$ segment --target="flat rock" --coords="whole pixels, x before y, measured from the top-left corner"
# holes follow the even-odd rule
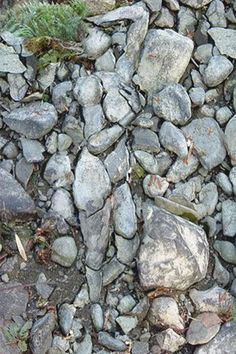
[[[12,47],[9,47],[1,43],[0,46],[0,72],[7,73],[18,74],[22,73],[26,71],[26,67],[23,64],[19,59],[19,57],[16,53]]]
[[[151,94],[157,90],[163,88],[163,86],[167,84],[178,83],[180,79],[183,75],[190,60],[193,49],[193,43],[190,39],[179,34],[172,30],[151,29],[149,30],[145,39],[143,51],[141,55],[141,59],[138,67],[137,74],[134,78],[135,83],[139,85],[141,89]]]
[[[164,89],[153,96],[153,107],[154,111],[157,115],[157,116],[162,118],[173,123],[174,124],[185,125],[191,117],[191,102],[186,90],[182,85],[178,84],[173,84],[165,87]]]
[[[108,175],[102,162],[96,157],[89,153],[85,147],[81,154],[75,170],[75,180],[73,186],[73,193],[76,205],[78,209],[86,211],[86,213],[88,216],[92,214],[102,208],[104,201],[111,191],[111,184],[110,179]]]
[[[193,9],[198,9],[203,7],[210,3],[213,0],[181,0],[181,4],[182,3],[189,6],[195,8]]]
[[[226,146],[229,156],[230,156],[232,165],[235,166],[236,164],[236,142],[234,136],[235,138],[236,130],[236,116],[233,116],[229,121],[226,126],[225,131],[225,136]]]
[[[225,261],[232,264],[236,265],[236,248],[233,243],[232,243],[228,241],[224,241],[217,240],[214,244],[214,248]]]
[[[105,332],[99,332],[98,337],[98,342],[101,346],[102,345],[108,349],[116,351],[125,351],[127,348],[126,344],[122,341],[113,337],[109,334]]]
[[[44,147],[39,141],[35,140],[28,139],[22,138],[21,141],[22,148],[23,150],[23,154],[25,158],[25,159],[28,163],[32,163],[39,162],[44,160],[44,157],[42,153],[46,150],[45,149]]]
[[[158,345],[158,346],[163,352],[174,353],[178,351],[186,342],[185,338],[180,335],[178,335],[175,331],[170,328],[160,332],[156,335],[155,336],[155,341]]]
[[[20,74],[8,74],[7,79],[8,77],[8,81],[10,88],[10,95],[12,99],[16,101],[20,101],[24,98],[26,93],[28,89],[28,85],[26,81],[22,75]]]
[[[71,170],[71,166],[69,157],[63,152],[59,153],[57,153],[53,155],[52,156],[48,161],[44,171],[43,177],[49,184],[54,186],[57,188],[62,187],[69,188],[72,183],[74,178],[73,174]]]
[[[199,119],[194,119],[193,121],[183,128],[184,136],[185,134],[186,139],[191,139],[193,143],[194,150],[193,150],[196,155],[205,169],[210,170],[222,163],[224,160],[226,155],[226,151],[224,145],[224,137],[222,131],[217,123],[214,119],[210,118],[203,118]]]
[[[0,286],[1,295],[0,298],[0,315],[1,319],[10,319],[15,316],[19,316],[26,312],[27,304],[29,300],[29,297],[28,292],[25,288],[23,284],[15,282],[10,282],[7,284],[1,283]]]
[[[118,88],[112,88],[114,89],[110,89],[105,97],[103,102],[103,106],[104,112],[108,120],[114,123],[120,121],[130,114],[132,112],[130,107],[127,101],[119,92]]]
[[[234,237],[236,234],[236,204],[235,202],[230,200],[227,200],[222,202],[222,217],[223,229],[223,233],[225,236]]]
[[[33,103],[29,103],[22,107],[14,109],[6,116],[3,118],[4,122],[8,125],[8,127],[18,133],[22,134],[28,138],[33,139],[38,139],[42,137],[48,133],[54,127],[57,122],[57,113],[53,105],[45,102],[35,102]]]
[[[187,177],[188,177],[194,173],[197,169],[199,165],[199,161],[198,158],[193,155],[189,158],[190,159],[184,160],[177,158],[173,165],[171,166],[166,176],[168,182],[177,183],[181,181],[185,181]]]
[[[155,206],[144,203],[143,209],[144,225],[144,236],[143,243],[140,248],[138,258],[138,270],[140,282],[144,289],[153,289],[157,287],[168,287],[181,290],[186,289],[194,283],[199,281],[205,277],[208,265],[209,249],[205,233],[202,229],[194,224]]]
[[[236,348],[236,321],[231,321],[229,322],[224,324],[221,328],[217,335],[208,343],[201,346],[196,349],[195,348],[194,354],[223,354],[221,353],[228,354],[232,354],[232,348]]]
[[[4,169],[0,168],[0,214],[2,218],[22,220],[22,218],[31,218],[36,216],[36,211],[34,202],[31,198],[22,187],[14,178],[13,176]]]
[[[91,106],[87,106],[83,107],[83,116],[85,121],[84,134],[85,138],[87,139],[92,135],[99,132],[100,131],[104,128],[106,122],[102,107],[99,103],[98,105]]]
[[[115,243],[117,250],[117,258],[121,263],[129,265],[133,260],[135,257],[137,253],[138,247],[139,249],[140,240],[139,236],[137,234],[131,239],[125,239],[124,237],[117,235],[115,235]]]
[[[105,151],[117,141],[122,134],[123,132],[123,128],[121,128],[118,124],[114,124],[112,127],[104,129],[97,133],[96,133],[89,138],[88,143],[88,150],[92,153],[96,155],[100,154]]]
[[[33,354],[45,354],[51,346],[52,342],[52,331],[54,330],[56,323],[55,315],[51,312],[49,312],[41,318],[37,320],[36,321],[33,326],[31,330],[30,337],[30,347],[32,351]]]
[[[160,145],[158,137],[156,133],[149,129],[141,128],[135,128],[132,133],[133,137],[133,141],[132,148],[135,150],[142,150],[151,153],[158,153],[160,150]]]
[[[113,195],[114,199],[114,209],[113,214],[115,231],[120,235],[128,239],[132,238],[137,230],[137,220],[135,212],[135,205],[133,201],[130,189],[128,184],[124,183],[115,190]]]
[[[234,29],[228,29],[217,27],[215,27],[208,30],[209,35],[211,36],[220,52],[220,53],[228,56],[234,59],[236,59],[236,30]]]
[[[132,330],[138,325],[138,319],[136,317],[128,316],[120,316],[116,318],[116,321],[119,325],[124,333],[127,334]]]
[[[182,159],[186,158],[188,154],[188,149],[186,140],[181,130],[176,127],[170,122],[164,122],[161,127],[161,128],[159,132],[159,138],[162,146],[166,149],[176,154]]]

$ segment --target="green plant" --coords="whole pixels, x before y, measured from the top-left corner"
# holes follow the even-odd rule
[[[7,327],[3,329],[3,333],[9,344],[16,344],[20,351],[22,352],[26,352],[28,348],[27,341],[27,340],[29,336],[29,332],[32,326],[32,321],[28,321],[22,326],[12,321]]]

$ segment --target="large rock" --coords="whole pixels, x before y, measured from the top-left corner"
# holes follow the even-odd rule
[[[190,60],[193,49],[193,43],[190,39],[179,34],[172,30],[162,30],[150,29],[145,40],[140,62],[136,76],[134,77],[135,83],[139,85],[142,90],[152,93],[157,90],[163,88],[164,85],[174,83],[178,83],[180,79],[183,75]]]
[[[57,122],[57,113],[53,105],[45,102],[35,102],[26,105],[22,107],[14,109],[3,119],[5,123],[9,126],[9,128],[31,139],[38,139],[42,137],[48,133],[54,127]]]
[[[207,272],[209,253],[209,248],[205,232],[199,227],[192,223],[170,213],[153,205],[148,204],[144,204],[143,210],[144,224],[144,236],[143,243],[140,248],[138,259],[138,269],[140,282],[144,289],[153,289],[157,287],[165,287],[183,290],[187,289],[188,287],[204,278]]]
[[[187,139],[191,139],[193,143],[194,152],[198,158],[205,169],[210,170],[222,163],[224,160],[226,155],[226,151],[224,145],[224,137],[222,131],[217,123],[214,119],[210,118],[203,118],[199,119],[196,119],[182,129]]]
[[[22,187],[14,178],[13,176],[4,169],[0,168],[0,214],[1,218],[10,219],[15,219],[20,220],[24,217],[32,217],[36,215],[36,211],[34,202],[31,198]]]
[[[76,167],[75,172],[75,180],[73,186],[73,193],[76,205],[78,209],[86,211],[87,216],[91,215],[97,211],[102,208],[105,198],[110,194],[111,190],[111,184],[110,179],[103,164],[99,159],[88,152],[86,147],[82,152],[79,160]]]
[[[52,331],[54,330],[56,323],[56,321],[54,313],[50,312],[47,313],[47,314],[37,320],[36,321],[33,326],[30,335],[30,347],[32,351],[33,354],[45,354],[51,346],[52,342]]]
[[[0,288],[1,295],[0,298],[0,318],[8,320],[15,316],[19,316],[26,312],[27,305],[29,298],[28,292],[21,283],[11,282],[7,284],[5,284],[1,283]],[[1,352],[1,347],[0,349],[0,354]]]
[[[209,35],[211,36],[215,43],[221,54],[224,54],[232,58],[236,59],[236,30],[232,29],[226,29],[218,27],[216,27],[208,30]]]

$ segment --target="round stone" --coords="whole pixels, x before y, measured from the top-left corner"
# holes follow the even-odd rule
[[[62,266],[66,267],[70,267],[73,263],[75,261],[77,254],[77,247],[75,242],[73,238],[68,236],[64,236],[66,237],[61,237],[56,239],[53,243],[52,248],[52,254],[51,259],[56,263],[57,263]]]

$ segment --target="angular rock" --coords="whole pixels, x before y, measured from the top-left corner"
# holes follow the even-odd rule
[[[25,160],[29,163],[31,163],[43,161],[44,157],[42,153],[45,151],[44,147],[39,141],[22,138],[20,141],[21,141],[22,149],[23,149],[23,153]]]
[[[72,327],[74,317],[76,310],[76,308],[71,304],[65,303],[61,305],[58,311],[58,314],[59,324],[62,331],[65,336],[68,336]]]
[[[205,277],[208,265],[209,249],[205,233],[202,229],[194,224],[157,207],[149,204],[144,204],[143,208],[144,226],[144,236],[143,243],[140,248],[138,258],[138,270],[140,282],[144,289],[153,289],[157,287],[168,287],[183,290]]]
[[[127,334],[135,328],[138,324],[138,319],[136,317],[128,316],[120,316],[116,318],[116,321],[119,325],[124,333]]]
[[[166,149],[175,153],[182,159],[186,158],[188,154],[188,149],[186,140],[181,130],[174,126],[172,123],[168,122],[164,122],[161,127],[160,131],[159,132],[159,137],[161,145]]]
[[[233,70],[233,65],[230,60],[223,56],[218,55],[216,56],[211,57],[205,70],[203,74],[203,78],[205,83],[208,87],[214,87],[222,83],[230,74]]]
[[[99,302],[102,288],[102,271],[95,271],[88,267],[86,267],[86,277],[88,285],[89,291],[89,296],[90,302],[95,303]]]
[[[28,89],[28,85],[26,81],[22,75],[20,74],[8,74],[7,76],[9,85],[10,87],[10,95],[13,100],[17,101],[21,101],[25,96]]]
[[[217,256],[215,256],[215,265],[214,270],[213,277],[216,281],[218,285],[223,287],[223,288],[229,283],[230,279],[230,274],[227,269],[223,267],[223,266],[219,260]]]
[[[198,9],[203,7],[210,3],[213,0],[181,0],[181,4],[182,3],[194,8],[194,9]]]
[[[74,88],[74,95],[80,105],[85,106],[93,106],[99,104],[103,93],[103,89],[101,84],[99,80],[96,76],[91,75],[87,77],[81,77],[78,79]]]
[[[25,72],[26,68],[23,64],[19,59],[19,56],[18,56],[13,48],[8,46],[1,43],[0,46],[0,72],[5,73],[19,74]]]
[[[36,210],[34,202],[31,198],[22,187],[14,178],[11,174],[4,169],[0,168],[0,215],[3,220],[7,220],[12,219],[21,220],[24,218],[31,218],[36,216]]]
[[[96,133],[89,138],[88,143],[88,150],[92,153],[96,155],[103,153],[105,151],[117,141],[122,134],[123,132],[123,128],[121,128],[118,124],[114,124],[112,127],[104,129],[97,133]]]
[[[62,128],[62,132],[66,133],[69,137],[70,136],[75,146],[78,146],[83,140],[84,139],[82,126],[81,126],[79,121],[75,117],[68,115],[67,115],[63,123]]]
[[[170,328],[160,332],[156,335],[155,336],[155,341],[164,353],[165,352],[174,353],[178,351],[186,342],[186,340],[180,335],[179,335],[176,333]]]
[[[55,262],[62,266],[67,267],[71,267],[76,258],[77,254],[77,247],[73,237],[65,236],[64,237],[60,237],[55,240],[52,245],[52,251],[51,260]]]
[[[214,119],[210,118],[202,118],[200,119],[194,119],[193,121],[183,128],[184,136],[185,134],[186,139],[191,139],[193,143],[194,152],[197,156],[205,169],[210,170],[222,163],[224,160],[226,155],[226,151],[224,145],[224,137],[222,132],[218,124]]]
[[[229,121],[226,126],[225,131],[225,136],[226,146],[229,156],[230,156],[232,165],[235,166],[236,164],[236,146],[235,137],[234,139],[236,132],[236,116],[233,116]]]
[[[86,334],[84,338],[78,345],[76,352],[76,354],[92,354],[92,348],[93,346],[91,336],[88,334]]]
[[[116,183],[122,179],[125,178],[128,172],[129,168],[129,154],[128,150],[126,146],[126,140],[122,139],[117,145],[115,149],[108,155],[104,161],[104,164],[107,170],[112,183]]]
[[[57,113],[53,105],[45,102],[36,102],[27,104],[23,107],[13,109],[8,115],[3,118],[4,122],[8,125],[8,127],[18,133],[22,134],[26,137],[32,139],[38,139],[42,137],[48,133],[55,126],[57,122]]]
[[[163,178],[157,175],[148,175],[144,178],[143,183],[143,187],[145,194],[149,196],[151,198],[156,198],[156,197],[164,195],[166,191],[168,188],[169,184],[166,180],[166,178]]]
[[[132,238],[137,230],[137,220],[135,212],[135,207],[129,186],[127,183],[124,183],[115,190],[113,195],[114,199],[114,209],[113,214],[115,231],[120,235],[128,239]]]
[[[70,193],[66,190],[62,188],[58,188],[55,192],[52,197],[51,202],[51,206],[50,210],[51,210],[56,213],[69,222],[73,219],[74,215],[74,207],[72,199]]]
[[[68,111],[70,105],[72,101],[71,93],[72,91],[72,82],[70,81],[65,81],[63,82],[58,84],[53,88],[52,95],[52,101],[58,113],[62,113]]]
[[[125,265],[121,264],[117,259],[115,256],[110,262],[105,264],[103,268],[103,286],[106,286],[111,283],[116,279],[117,279],[120,274],[125,270]]]
[[[93,106],[89,106],[83,107],[83,116],[85,121],[84,134],[85,138],[87,139],[92,135],[101,131],[104,127],[106,122],[102,108],[100,104]]]
[[[52,331],[54,330],[56,323],[55,315],[51,312],[49,312],[41,318],[36,321],[33,326],[31,330],[30,337],[30,347],[31,349],[33,354],[45,354],[51,346],[52,342]]]
[[[62,187],[69,188],[72,183],[74,179],[73,172],[72,174],[70,160],[66,153],[62,152],[60,153],[54,154],[49,160],[44,171],[44,175],[43,176],[46,181],[51,185],[54,185],[56,189],[57,188]]]
[[[18,316],[19,316],[26,312],[27,304],[29,300],[29,295],[27,290],[25,289],[23,284],[15,282],[10,282],[7,284],[1,283],[0,286],[1,295],[0,298],[0,315],[1,319],[4,319],[9,320],[13,318],[11,317]]]
[[[223,231],[224,236],[233,237],[236,235],[236,204],[235,202],[230,200],[225,200],[227,201],[223,201],[222,206],[222,215]]]
[[[229,177],[229,178],[233,186],[233,192],[236,196],[236,167],[234,167],[230,170]]]
[[[182,85],[178,84],[173,84],[165,87],[164,89],[153,96],[153,108],[158,117],[160,117],[175,124],[180,125],[185,125],[191,117],[191,102],[189,97],[185,89]]]
[[[108,175],[102,162],[96,157],[89,153],[85,147],[81,154],[75,170],[75,180],[73,186],[73,193],[76,205],[78,209],[86,211],[87,216],[91,215],[97,211],[102,208],[104,201],[111,191],[111,183]]]
[[[33,164],[29,163],[24,159],[26,158],[23,158],[18,161],[17,161],[15,169],[16,177],[21,184],[22,184],[24,188],[26,188],[34,169]]]
[[[120,94],[118,89],[117,88],[113,88],[108,91],[103,102],[103,106],[104,112],[108,120],[114,123],[120,121],[126,117],[132,112],[130,107],[126,99]]]
[[[226,55],[234,59],[236,59],[236,30],[234,29],[227,29],[216,27],[208,30],[209,35],[211,36],[220,52],[222,55]]]
[[[199,163],[198,158],[193,155],[186,161],[179,158],[178,158],[170,168],[166,176],[166,178],[168,182],[177,183],[183,180],[184,181],[189,176],[193,174],[197,169],[199,165]]]
[[[150,94],[161,88],[167,84],[178,83],[180,79],[183,75],[190,60],[193,49],[193,43],[190,39],[179,34],[172,30],[160,30],[152,29],[149,30],[144,43],[144,48],[141,57],[136,76],[134,77],[135,83],[139,85],[142,90],[146,91]]]
[[[129,265],[132,262],[136,255],[140,242],[139,236],[135,235],[132,239],[125,239],[124,237],[117,235],[115,235],[115,243],[117,250],[117,258],[119,262]]]
[[[206,13],[206,17],[207,16],[210,23],[211,23],[212,27],[226,27],[227,25],[227,21],[225,15],[225,7],[222,1],[218,0],[213,0],[210,5]]]

